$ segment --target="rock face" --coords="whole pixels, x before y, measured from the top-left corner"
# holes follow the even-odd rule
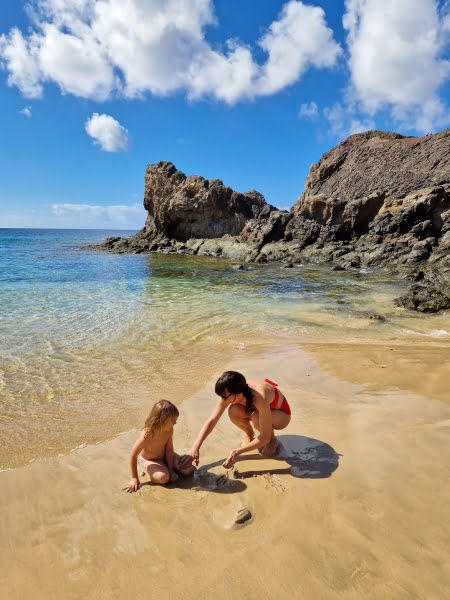
[[[233,236],[239,235],[248,221],[266,216],[275,208],[269,206],[262,195],[255,191],[239,193],[226,186],[219,180],[207,180],[199,176],[187,176],[177,170],[172,163],[160,162],[148,166],[145,177],[144,207],[148,214],[144,230],[146,236],[153,240],[169,239],[184,242],[190,239],[210,238],[220,238],[227,234]]]
[[[303,193],[292,209],[293,217],[286,232],[305,247],[319,240],[319,244],[333,242],[353,244],[362,265],[373,266],[389,264],[413,265],[427,260],[450,227],[450,130],[439,134],[426,136],[422,138],[406,137],[391,133],[375,131],[353,135],[323,156],[319,163],[311,168]]]
[[[311,168],[302,193],[290,212],[281,211],[266,203],[262,195],[255,191],[239,193],[227,187],[219,180],[207,180],[201,177],[183,175],[172,163],[162,162],[146,167],[144,204],[148,215],[144,229],[132,238],[110,238],[100,247],[115,252],[141,252],[152,251],[222,256],[240,261],[329,262],[340,268],[383,267],[416,280],[409,297],[400,299],[401,305],[418,310],[430,311],[450,308],[450,129],[437,134],[420,137],[406,137],[393,133],[374,131],[353,135],[328,152]]]

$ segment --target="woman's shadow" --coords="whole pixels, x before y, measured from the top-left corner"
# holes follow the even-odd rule
[[[338,467],[340,455],[327,443],[310,437],[294,435],[282,435],[277,438],[280,444],[280,450],[276,458],[284,460],[291,466],[290,471],[294,477],[305,478],[329,478]]]
[[[232,478],[241,480],[266,474],[289,474],[295,477],[309,479],[330,477],[334,471],[338,468],[340,455],[326,442],[304,436],[292,435],[281,435],[276,437],[279,443],[279,449],[275,456],[266,457],[261,455],[241,455],[236,462]],[[270,469],[253,469],[241,471],[241,464],[250,460],[263,461],[268,459],[288,463],[289,467]],[[202,467],[205,472],[213,467],[223,464],[223,461],[218,461]]]

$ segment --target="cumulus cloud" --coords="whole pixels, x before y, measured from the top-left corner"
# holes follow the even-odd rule
[[[326,107],[323,111],[323,115],[327,123],[331,134],[339,138],[345,138],[353,134],[376,129],[376,124],[373,118],[358,116],[354,106],[339,103],[335,103],[332,107]]]
[[[318,105],[312,101],[312,102],[301,104],[299,111],[299,117],[309,119],[314,120],[318,117],[319,113]]]
[[[102,150],[109,152],[116,152],[127,149],[129,140],[128,135],[128,131],[115,119],[110,115],[95,113],[86,121],[85,129],[89,136],[93,138],[95,143],[99,145]]]
[[[0,60],[7,71],[9,85],[17,86],[26,97],[40,97],[46,82],[56,82],[62,92],[103,101],[115,93],[131,99],[149,93],[162,96],[182,91],[191,99],[209,96],[230,104],[261,95],[273,94],[296,82],[308,68],[332,67],[341,51],[326,23],[323,9],[295,0],[286,1],[277,20],[272,23],[257,43],[267,56],[262,65],[255,60],[252,48],[234,40],[228,40],[224,48],[214,47],[205,39],[205,30],[216,23],[212,0],[127,0],[35,0],[31,13],[33,26],[26,35],[16,28],[0,38]]]
[[[276,92],[293,83],[311,66],[320,67],[331,67],[341,53],[341,49],[334,40],[332,30],[327,27],[324,12],[322,8],[303,4],[302,2],[291,1],[283,6],[279,20],[274,22],[260,42],[260,46],[268,53],[268,59],[262,70],[258,83],[260,93],[269,94]]]
[[[32,98],[37,98],[41,96],[43,89],[42,82],[45,78],[39,63],[38,51],[40,38],[36,33],[32,33],[28,38],[24,37],[19,29],[13,28],[8,35],[1,34],[0,39],[0,64],[8,70],[8,77],[7,81],[10,86],[17,86],[25,97]]]
[[[394,120],[404,126],[425,131],[448,122],[450,115],[448,109],[439,97],[439,89],[450,75],[450,62],[444,58],[450,24],[447,5],[444,14],[439,12],[438,2],[433,0],[345,0],[346,12],[342,21],[347,33],[352,96],[368,114],[373,115],[378,111],[385,109],[389,110]]]
[[[29,118],[31,118],[32,114],[32,108],[31,106],[27,106],[25,107],[19,111],[20,113]]]
[[[103,225],[112,223],[119,224],[124,224],[136,218],[142,218],[144,211],[141,204],[125,205],[113,205],[107,206],[83,204],[61,203],[56,203],[52,205],[52,211],[54,215],[59,217],[66,216],[75,216],[79,217],[86,223],[99,222]]]

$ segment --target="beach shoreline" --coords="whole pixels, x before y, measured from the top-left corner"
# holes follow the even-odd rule
[[[109,441],[87,446],[62,457],[37,460],[26,466],[1,472],[2,508],[0,585],[6,597],[14,600],[32,595],[35,599],[147,597],[150,591],[158,598],[209,598],[213,589],[216,598],[273,598],[285,593],[295,598],[414,598],[441,599],[450,583],[447,554],[450,534],[444,503],[449,491],[448,478],[450,411],[445,394],[445,359],[422,386],[411,374],[418,369],[417,353],[393,350],[380,360],[369,350],[292,345],[271,347],[267,342],[241,348],[224,368],[234,368],[253,378],[269,377],[278,382],[293,408],[292,424],[278,436],[284,449],[281,459],[264,459],[254,454],[242,455],[233,474],[219,465],[241,438],[225,416],[202,446],[200,468],[193,479],[158,488],[145,483],[136,495],[122,492],[129,479],[127,457],[137,432],[131,430]],[[186,452],[214,403],[214,377],[180,403],[180,418],[175,433],[175,450]],[[239,510],[248,509],[253,517],[244,525],[234,525]],[[434,353],[423,361],[434,361]],[[449,349],[442,348],[442,359]]]

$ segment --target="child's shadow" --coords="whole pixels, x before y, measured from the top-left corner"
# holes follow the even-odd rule
[[[238,459],[233,474],[234,479],[241,480],[266,474],[289,474],[298,478],[329,478],[338,467],[340,455],[327,443],[313,438],[295,435],[282,435],[277,437],[279,444],[279,450],[275,456],[265,457],[261,455],[241,455]],[[268,459],[282,461],[291,465],[285,468],[265,469],[266,470],[257,469],[245,471],[240,471],[241,463],[251,460],[263,461]],[[219,461],[205,466],[204,470],[220,465],[224,461]]]
[[[247,486],[243,481],[239,481],[235,478],[229,478],[226,472],[220,475],[208,471],[209,468],[222,464],[223,460],[216,463],[213,463],[199,467],[191,476],[185,477],[181,477],[175,482],[167,485],[173,487],[184,489],[188,489],[196,491],[204,491],[222,494],[228,494],[239,493],[245,490]]]

